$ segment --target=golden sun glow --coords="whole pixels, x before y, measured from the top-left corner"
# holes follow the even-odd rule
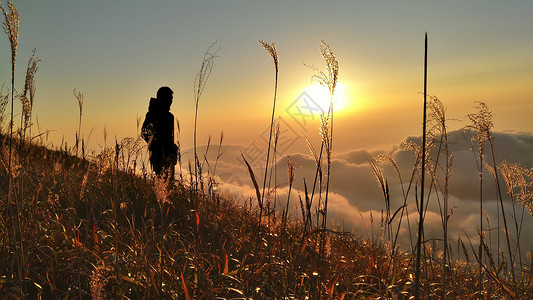
[[[327,112],[330,104],[331,97],[328,89],[318,83],[308,86],[304,90],[313,101],[325,112]],[[342,82],[338,82],[335,91],[333,98],[333,110],[335,114],[342,112],[349,108],[349,101],[346,86]]]

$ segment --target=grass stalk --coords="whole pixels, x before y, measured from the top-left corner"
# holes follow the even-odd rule
[[[259,221],[259,225],[263,214],[263,208],[262,206],[264,202],[265,196],[266,182],[268,174],[268,170],[272,139],[273,134],[274,122],[277,94],[278,85],[279,67],[279,57],[277,49],[275,43],[269,43],[259,39],[259,42],[262,46],[272,58],[274,63],[275,72],[274,95],[270,126],[268,143],[265,167],[265,172],[264,174],[262,191],[260,204]]]
[[[422,242],[422,238],[424,231],[423,224],[424,226],[424,209],[423,205],[424,201],[425,172],[426,140],[426,129],[427,117],[426,113],[427,109],[427,57],[428,43],[427,32],[425,35],[424,67],[424,96],[423,119],[423,129],[422,146],[421,173],[421,186],[419,211],[419,215],[418,234],[417,238],[415,275],[414,292],[414,296],[416,300],[420,299],[420,278],[421,260]]]
[[[514,263],[511,248],[509,233],[509,229],[507,223],[506,213],[503,204],[503,199],[500,184],[499,175],[498,177],[497,167],[494,150],[494,143],[492,137],[489,141],[491,152],[493,166],[491,172],[495,181],[497,190],[498,196],[499,207],[501,212],[503,221],[508,252],[510,265],[511,266],[510,270],[514,289],[515,294],[518,294],[516,281],[514,269]],[[500,229],[498,226],[498,232]]]
[[[482,294],[483,290],[483,252],[484,237],[483,214],[483,181],[484,155],[485,157],[484,149],[486,142],[491,139],[491,129],[493,126],[491,113],[483,102],[478,102],[477,109],[478,109],[478,113],[466,115],[472,123],[465,128],[473,131],[473,135],[470,139],[472,143],[476,144],[477,147],[472,147],[478,168],[479,188],[480,219],[479,240],[478,256],[480,264],[478,268],[479,274],[479,293]]]
[[[215,48],[217,41],[214,41],[208,48],[204,54],[201,65],[200,69],[195,77],[194,86],[195,113],[194,122],[193,142],[195,162],[194,163],[194,175],[195,177],[194,182],[195,192],[198,186],[198,173],[200,166],[200,162],[198,157],[197,148],[197,125],[199,102],[202,94],[205,88],[207,81],[211,74],[214,64],[214,62],[220,49],[221,48]]]
[[[9,39],[11,48],[11,101],[10,124],[9,144],[8,165],[8,181],[7,202],[6,209],[7,213],[5,219],[11,219],[13,231],[15,231],[15,227],[13,222],[13,215],[11,211],[12,193],[13,182],[12,165],[13,132],[14,104],[15,82],[15,71],[18,42],[20,23],[20,15],[13,3],[9,1],[7,3],[9,12],[0,3],[0,9],[4,16],[3,28]],[[23,276],[22,271],[23,261],[20,260],[23,258],[22,249],[21,250],[18,260],[18,274],[21,288],[23,285]],[[3,251],[1,252],[5,253],[5,246],[8,239],[5,236],[4,240]],[[14,232],[13,238],[16,239],[16,233]],[[17,201],[17,209],[19,206],[18,199]],[[20,218],[19,213],[16,218]],[[6,228],[4,232],[9,232]],[[22,239],[21,241],[20,240],[22,246]]]
[[[76,137],[75,145],[76,151],[76,155],[80,154],[79,153],[79,147],[81,140],[81,131],[82,119],[83,111],[84,97],[83,93],[79,91],[75,88],[73,91],[74,96],[76,99],[78,104],[79,110],[79,122],[78,131]]]
[[[334,107],[333,98],[338,81],[339,71],[339,64],[334,53],[326,42],[321,41],[320,53],[325,62],[326,67],[326,71],[322,71],[313,66],[306,66],[315,72],[311,79],[317,81],[324,87],[328,89],[330,97],[329,106],[327,113],[321,115],[321,122],[320,133],[322,137],[321,157],[323,148],[325,150],[327,167],[326,168],[326,173],[325,194],[324,203],[320,209],[320,202],[319,205],[319,211],[322,215],[322,229],[319,258],[323,256],[325,247],[325,238],[327,222],[327,215],[328,199],[331,174],[331,159],[333,135],[333,125]]]

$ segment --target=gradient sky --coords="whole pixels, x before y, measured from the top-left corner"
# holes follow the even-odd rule
[[[176,91],[172,111],[182,124],[182,145],[191,146],[194,110],[193,83],[204,52],[217,39],[220,52],[200,103],[199,120],[199,140],[206,141],[209,134],[216,136],[224,129],[226,144],[245,144],[259,136],[269,125],[273,93],[274,73],[272,61],[256,40],[260,39],[277,43],[280,59],[280,71],[277,114],[300,135],[314,136],[317,131],[316,123],[302,129],[292,122],[287,110],[311,81],[312,71],[304,67],[304,63],[324,68],[318,49],[322,39],[330,44],[340,64],[340,82],[345,85],[347,108],[338,113],[336,121],[336,151],[365,147],[370,148],[397,143],[406,136],[420,134],[423,81],[423,37],[427,30],[429,37],[429,94],[438,96],[447,107],[449,118],[459,120],[448,123],[452,129],[464,126],[465,115],[474,112],[474,101],[484,101],[494,113],[495,130],[533,130],[533,123],[530,119],[533,112],[533,1],[201,1],[13,1],[21,14],[20,40],[17,61],[17,88],[22,89],[26,65],[34,46],[41,61],[36,77],[37,90],[34,109],[42,130],[51,130],[50,140],[56,144],[63,137],[72,140],[77,129],[78,107],[72,91],[75,87],[85,94],[83,133],[86,137],[93,130],[89,143],[101,145],[104,125],[110,137],[136,136],[136,118],[146,113],[149,98],[164,84]],[[0,36],[0,83],[10,84],[10,50],[7,35]],[[15,114],[20,113],[20,104],[16,103]]]

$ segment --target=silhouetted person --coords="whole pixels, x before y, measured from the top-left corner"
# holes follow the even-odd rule
[[[148,144],[150,156],[150,161],[152,168],[157,176],[166,175],[170,181],[174,178],[174,168],[177,162],[177,157],[178,147],[174,142],[174,117],[170,110],[173,98],[173,92],[169,87],[163,86],[157,92],[157,98],[151,98],[146,116],[142,126],[142,136]]]

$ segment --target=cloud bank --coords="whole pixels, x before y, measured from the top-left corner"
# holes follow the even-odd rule
[[[328,226],[338,225],[341,230],[350,231],[370,239],[378,237],[380,230],[380,220],[385,208],[385,202],[381,191],[373,175],[368,159],[383,153],[393,158],[399,168],[400,176],[392,166],[380,164],[383,174],[387,181],[390,193],[391,215],[405,203],[403,194],[407,192],[415,160],[414,155],[402,146],[409,142],[419,143],[421,137],[406,137],[403,142],[388,149],[378,150],[355,149],[347,152],[332,155],[328,212]],[[477,164],[467,133],[460,130],[449,132],[449,148],[453,156],[453,160],[449,185],[449,242],[456,247],[459,237],[467,244],[469,235],[473,244],[477,244],[480,219],[479,201],[480,183]],[[265,149],[232,145],[221,146],[223,154],[217,162],[216,176],[220,189],[226,193],[236,195],[241,199],[255,199],[255,194],[249,174],[241,157],[241,152],[254,168],[254,172],[260,187],[263,181]],[[270,179],[270,187],[277,186],[277,207],[285,207],[287,199],[287,155],[297,163],[296,173],[290,203],[292,218],[301,218],[299,196],[304,198],[304,179],[310,194],[312,189],[316,171],[315,158],[309,153],[278,153],[276,162],[272,167],[276,170]],[[494,132],[494,157],[498,165],[504,160],[510,164],[520,164],[529,169],[533,168],[533,133],[510,131],[508,132]],[[499,241],[504,252],[504,231],[493,229],[498,227],[503,228],[500,205],[497,199],[497,189],[494,178],[485,167],[483,173],[483,209],[485,213],[483,226],[493,249],[497,249]],[[415,188],[416,179],[411,185],[401,226],[399,243],[403,249],[408,249],[415,238],[418,219],[415,192],[419,193],[419,187]],[[440,240],[443,234],[441,214],[443,197],[441,192],[436,193],[428,184],[426,190],[432,190],[425,219],[425,238]],[[500,176],[501,185],[507,222],[511,223],[510,233],[516,240],[517,233],[515,229],[513,217],[522,225],[521,233],[533,231],[533,218],[519,206],[510,200],[503,180]],[[524,250],[529,251],[533,248],[533,241],[522,234],[521,245]],[[211,148],[205,156],[211,167],[216,158],[218,149]],[[492,166],[492,154],[490,148],[485,148],[485,161]],[[391,224],[395,229],[400,218],[400,212]],[[205,153],[206,148],[202,147],[198,152]],[[319,200],[315,195],[314,204]],[[314,194],[318,195],[318,186]],[[184,161],[191,158],[184,157]]]

